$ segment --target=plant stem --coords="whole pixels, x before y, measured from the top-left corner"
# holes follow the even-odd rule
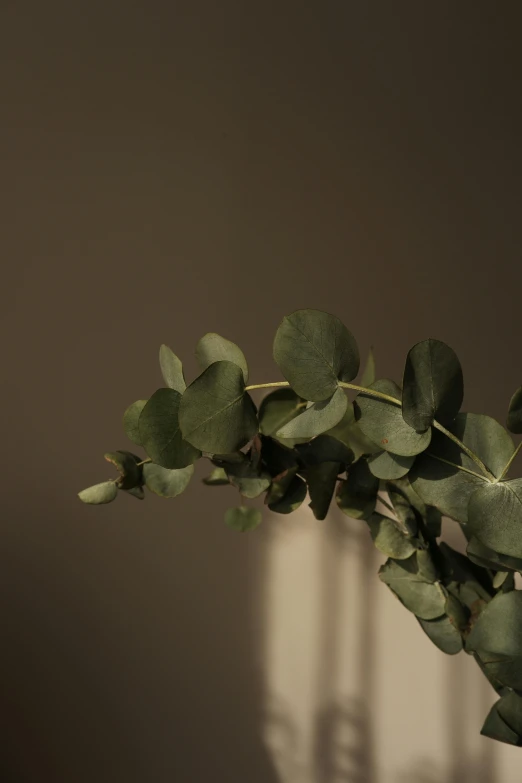
[[[148,458],[138,463],[137,464],[138,467],[143,465],[152,461],[150,458]]]
[[[497,482],[496,476],[489,471],[489,470],[479,457],[473,452],[456,436],[434,419],[433,424],[434,428],[437,429],[450,439],[471,459],[478,465],[484,474],[488,477],[490,481]]]
[[[490,482],[496,483],[498,480],[494,474],[490,471],[479,457],[473,452],[455,435],[434,419],[432,426],[454,442],[481,470]],[[402,408],[402,402],[396,398],[381,392],[354,384],[340,381],[339,386],[344,388],[351,389],[369,396],[380,399]],[[254,389],[289,386],[289,382],[274,382],[270,383],[247,386],[246,391]],[[462,466],[454,466],[462,469]],[[473,473],[474,471],[466,471]]]
[[[499,480],[501,480],[505,477],[508,472],[510,467],[520,451],[522,447],[522,440],[517,446],[509,460],[503,470]]]
[[[451,466],[476,477],[484,481],[489,481],[485,476],[478,473],[469,469],[438,456],[426,450],[426,455],[436,460]]]

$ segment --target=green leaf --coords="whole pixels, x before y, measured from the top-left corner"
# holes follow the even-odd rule
[[[376,381],[370,388],[398,400],[398,405],[388,401],[370,396],[364,392],[359,393],[354,401],[355,416],[361,430],[374,443],[379,444],[379,448],[389,451],[400,456],[413,456],[423,451],[428,447],[431,437],[431,429],[423,433],[418,433],[404,421],[400,406],[401,390],[393,381],[386,379]]]
[[[261,458],[262,462],[272,477],[276,477],[288,469],[297,468],[298,464],[297,454],[294,450],[287,447],[271,437],[261,435]]]
[[[339,380],[347,382],[351,381],[356,377],[359,367],[359,353],[355,339],[339,319],[332,315],[315,310],[299,310],[284,318],[276,333],[273,350],[275,361],[286,379],[298,395],[308,400],[320,401],[331,397],[337,388]]]
[[[353,461],[357,460],[363,455],[376,453],[380,451],[380,447],[374,443],[364,435],[356,421],[352,404],[348,404],[345,414],[338,424],[324,434],[335,438],[346,445],[353,453]]]
[[[142,500],[145,498],[145,494],[142,486],[136,486],[124,491],[128,494],[140,500]]]
[[[166,344],[160,346],[159,357],[160,367],[163,379],[167,387],[173,389],[181,394],[186,390],[186,384],[181,361]]]
[[[377,549],[384,554],[395,559],[400,560],[410,557],[415,551],[415,547],[410,539],[399,529],[394,521],[389,518],[378,513],[372,513],[368,519],[368,524],[372,539]]]
[[[448,616],[444,615],[443,616],[432,620],[426,620],[417,618],[419,623],[424,631],[433,643],[443,652],[447,654],[452,655],[459,653],[463,648],[463,642],[462,637],[458,630],[454,627]]]
[[[280,429],[276,434],[278,438],[312,438],[330,429],[339,423],[346,411],[348,402],[346,395],[342,388],[338,388],[330,399],[314,403],[295,418]]]
[[[411,536],[416,536],[418,533],[418,519],[415,509],[415,505],[412,501],[408,493],[395,482],[387,484],[387,491],[390,502],[399,521],[404,530]]]
[[[507,419],[507,428],[514,434],[522,434],[522,385],[514,394],[511,399],[510,402]]]
[[[373,347],[371,347],[368,355],[364,369],[361,375],[360,381],[360,385],[366,388],[370,386],[375,382],[376,378],[375,359],[374,354]]]
[[[163,388],[156,391],[151,397],[143,409],[139,421],[140,438],[144,448],[151,460],[162,467],[170,469],[180,469],[192,464],[201,456],[201,452],[183,438],[178,416],[182,397],[179,392],[169,388]]]
[[[246,392],[242,370],[235,364],[229,361],[219,361],[212,364],[195,380],[189,385],[182,398],[180,408],[180,423],[184,438],[197,448],[210,453],[223,453],[235,451],[245,445],[257,432],[258,427],[255,407],[250,397]]]
[[[143,472],[146,486],[150,490],[161,497],[170,498],[175,497],[182,493],[188,485],[194,473],[194,465],[189,465],[180,469],[169,470],[153,463],[146,463],[143,467]]]
[[[396,509],[396,513],[401,513],[400,509],[397,509],[397,504],[404,507],[408,506],[410,510],[408,516],[414,509],[414,514],[418,515],[424,522],[425,530],[429,538],[438,538],[441,534],[441,528],[442,516],[440,511],[433,506],[426,505],[412,487],[407,477],[400,479],[396,479],[388,483],[387,490],[390,494],[390,499]]]
[[[306,497],[307,492],[307,488],[305,483],[301,477],[294,475],[291,479],[283,495],[279,496],[279,492],[272,492],[276,483],[272,484],[270,491],[267,495],[267,504],[270,510],[276,513],[286,514],[291,513],[297,509],[303,502]],[[288,471],[289,475],[292,476],[292,471]]]
[[[78,493],[78,496],[83,503],[90,504],[103,504],[108,503],[114,500],[119,492],[116,483],[113,481],[106,481],[87,488]]]
[[[518,690],[522,690],[522,591],[515,590],[507,593],[500,592],[488,603],[476,620],[467,639],[466,646],[467,651],[475,653],[480,659],[490,675],[500,684]]]
[[[271,484],[271,476],[265,471],[259,472],[247,461],[239,464],[228,465],[225,469],[231,484],[237,488],[243,496],[252,499],[257,497],[265,491]]]
[[[484,568],[494,570],[522,572],[522,559],[514,558],[499,554],[490,549],[483,544],[475,537],[471,536],[467,546],[467,555],[471,561]]]
[[[142,468],[136,464],[141,461],[140,457],[126,451],[117,451],[104,454],[104,458],[116,467],[120,474],[120,477],[117,482],[118,487],[124,490],[128,490],[140,484],[142,476]]]
[[[486,483],[474,491],[470,497],[468,509],[468,530],[482,543],[489,548],[503,555],[516,558],[522,558],[522,478],[493,484]]]
[[[321,520],[326,518],[335,489],[338,475],[341,467],[340,463],[336,462],[326,462],[307,468],[305,476],[311,501],[309,505],[316,519]]]
[[[508,692],[499,699],[492,707],[481,730],[481,734],[492,739],[512,745],[518,746],[522,746],[522,697],[514,692]]]
[[[229,485],[230,483],[229,479],[225,470],[221,467],[216,467],[207,477],[203,478],[203,482],[207,485],[213,486],[224,485]]]
[[[407,474],[414,462],[415,457],[406,457],[393,454],[387,450],[370,456],[368,462],[369,468],[373,475],[382,480],[389,480],[401,478]]]
[[[474,490],[484,484],[483,480],[437,460],[436,456],[476,472],[480,468],[455,444],[440,431],[434,431],[428,452],[417,458],[409,474],[409,479],[415,491],[425,503],[437,507],[443,514],[463,523],[467,523],[469,499]],[[448,429],[482,460],[492,473],[499,478],[514,449],[513,441],[504,428],[493,418],[480,414],[460,413]]]
[[[204,370],[212,364],[216,362],[225,361],[231,362],[241,368],[245,384],[248,382],[248,367],[245,356],[241,350],[237,345],[225,338],[215,333],[207,333],[198,342],[195,353],[200,366]]]
[[[139,433],[139,418],[143,409],[148,401],[146,400],[137,400],[127,408],[123,415],[123,425],[125,433],[127,436],[135,445],[142,446],[142,445]]]
[[[379,571],[379,577],[396,595],[406,608],[422,619],[431,620],[441,616],[445,610],[446,595],[440,584],[426,581],[419,573],[415,555],[410,559],[399,562],[388,560]]]
[[[295,449],[305,466],[317,465],[323,462],[339,462],[345,465],[351,464],[353,460],[353,452],[344,443],[329,435],[325,434],[321,434],[312,440],[305,443],[296,445]]]
[[[361,459],[350,467],[347,479],[340,483],[336,498],[337,504],[342,511],[348,516],[355,519],[367,519],[374,513],[379,487],[379,480],[370,473],[366,459]]]
[[[259,408],[259,429],[262,434],[269,436],[275,436],[275,433],[291,421],[305,409],[307,404],[305,400],[297,395],[292,389],[282,387],[264,397]],[[287,444],[292,446],[295,441],[292,441]]]
[[[247,532],[256,528],[262,522],[262,514],[260,509],[242,506],[228,509],[225,514],[225,523],[231,528],[240,532]]]
[[[402,400],[402,415],[407,424],[420,432],[426,431],[436,418],[443,425],[451,423],[459,411],[462,404],[464,391],[462,370],[458,357],[450,347],[441,341],[430,339],[417,343],[408,354],[404,374]]]

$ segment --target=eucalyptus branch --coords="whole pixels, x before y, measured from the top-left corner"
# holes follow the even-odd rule
[[[213,468],[203,481],[207,486],[232,485],[239,493],[239,503],[225,512],[225,525],[242,533],[256,528],[264,518],[259,506],[248,502],[262,496],[270,513],[287,515],[302,506],[308,496],[314,518],[324,520],[334,499],[341,513],[366,523],[376,547],[388,557],[378,576],[418,620],[427,637],[442,651],[451,655],[465,649],[476,658],[489,680],[504,693],[481,729],[484,735],[522,746],[522,593],[514,589],[514,578],[494,581],[497,572],[522,572],[522,479],[504,479],[522,446],[515,449],[503,426],[488,416],[460,413],[464,392],[462,369],[454,350],[438,340],[428,339],[414,345],[406,357],[401,388],[390,379],[376,379],[373,351],[361,375],[356,340],[337,317],[314,310],[300,310],[284,318],[275,335],[272,354],[285,381],[248,384],[249,366],[239,346],[213,332],[203,336],[195,348],[201,373],[187,386],[181,360],[164,344],[160,349],[160,367],[165,385],[127,408],[122,419],[128,440],[144,449],[145,459],[125,450],[104,454],[120,475],[81,491],[79,499],[88,504],[107,504],[123,493],[142,500],[146,490],[170,499],[184,491],[194,475],[194,464],[203,457],[210,459]],[[460,554],[440,540],[442,514],[460,523],[467,540],[467,554]],[[522,387],[511,397],[506,422],[509,432],[522,435]],[[478,467],[456,464],[453,444]],[[257,408],[247,393],[259,389],[269,390]],[[354,417],[350,408],[343,390],[357,391]],[[453,468],[449,481],[436,462]],[[385,499],[379,494],[384,481],[392,485]],[[505,465],[499,478],[486,466]],[[380,502],[390,515],[374,513]],[[499,653],[494,660],[487,660],[488,649]],[[435,430],[446,437],[431,440]]]

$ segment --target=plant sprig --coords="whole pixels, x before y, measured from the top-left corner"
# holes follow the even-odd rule
[[[238,346],[213,332],[202,337],[195,349],[201,372],[190,384],[186,383],[181,360],[164,344],[159,351],[164,386],[128,407],[122,420],[128,439],[146,452],[144,458],[126,450],[106,453],[105,458],[115,466],[119,475],[78,493],[83,502],[96,505],[112,502],[121,491],[143,500],[145,488],[162,497],[176,497],[190,484],[196,462],[205,458],[213,467],[204,484],[229,486],[239,493],[240,503],[226,510],[225,523],[232,529],[249,532],[262,523],[261,509],[246,502],[262,496],[271,513],[292,513],[309,497],[311,510],[319,521],[325,518],[333,500],[345,515],[364,521],[378,550],[388,557],[378,576],[416,618],[430,640],[449,655],[464,650],[474,657],[499,696],[481,731],[491,738],[522,746],[522,593],[515,588],[514,574],[522,572],[522,479],[506,478],[522,445],[515,446],[510,433],[522,434],[522,387],[512,396],[507,413],[506,428],[487,415],[460,412],[464,395],[463,372],[455,352],[443,342],[431,338],[416,344],[407,354],[401,386],[387,378],[376,378],[373,350],[361,374],[357,340],[337,317],[317,310],[299,310],[284,318],[275,335],[273,356],[285,380],[250,384],[247,360]],[[441,541],[441,521],[443,514],[460,525],[468,542],[465,556]],[[249,392],[268,390],[258,409]],[[356,392],[353,403],[345,392]]]

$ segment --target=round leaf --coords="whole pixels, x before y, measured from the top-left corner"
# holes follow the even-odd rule
[[[83,503],[90,504],[103,504],[108,503],[114,500],[119,492],[116,483],[113,481],[106,481],[85,489],[78,493],[78,496]]]
[[[407,457],[396,455],[390,452],[382,451],[383,452],[372,455],[368,458],[368,462],[369,468],[373,475],[382,480],[391,480],[401,478],[407,474],[414,462],[415,457]]]
[[[271,484],[271,479],[268,473],[256,471],[248,461],[243,463],[230,465],[225,468],[226,472],[231,484],[237,488],[242,496],[253,499],[257,497],[265,491]]]
[[[186,387],[181,360],[180,360],[166,344],[160,346],[159,357],[160,367],[164,381],[167,387],[171,388],[177,391],[181,394],[185,391]]]
[[[297,509],[303,502],[307,494],[307,490],[305,482],[298,476],[294,475],[282,497],[277,497],[271,499],[272,495],[271,491],[268,500],[268,506],[271,511],[282,514],[286,514],[291,513]]]
[[[142,475],[142,467],[137,465],[141,461],[140,458],[127,451],[116,451],[114,452],[109,452],[104,455],[105,459],[116,467],[120,474],[120,478],[117,482],[118,487],[124,490],[128,490],[142,483],[141,479]]]
[[[436,418],[441,424],[449,424],[455,418],[462,404],[464,391],[462,370],[458,357],[450,347],[441,341],[430,339],[417,343],[408,354],[404,374],[402,400],[402,415],[407,424],[420,432],[426,431]]]
[[[424,631],[433,643],[443,652],[447,654],[452,655],[459,653],[463,648],[463,641],[461,635],[451,622],[450,618],[446,615],[432,620],[426,620],[418,618],[418,621]]]
[[[518,434],[522,434],[522,385],[515,393],[511,399],[508,412],[507,423],[507,428],[513,433]]]
[[[376,378],[375,358],[373,348],[370,348],[366,363],[359,382],[361,386],[366,387],[366,388],[370,386],[375,382]]]
[[[347,479],[340,484],[336,498],[337,506],[348,516],[355,519],[368,518],[375,509],[379,487],[379,481],[369,470],[366,460],[361,459],[349,468]]]
[[[233,363],[241,368],[243,374],[245,385],[248,381],[248,367],[245,356],[239,347],[234,343],[216,333],[206,333],[199,341],[196,347],[196,357],[201,368],[204,370],[212,364],[221,361],[228,361]]]
[[[498,593],[486,606],[476,620],[467,639],[466,648],[468,652],[473,652],[478,655],[483,665],[487,668],[489,676],[495,679],[500,684],[518,690],[522,690],[522,591],[515,590],[507,593]]]
[[[472,535],[467,546],[466,554],[471,561],[487,569],[498,571],[522,572],[522,559],[509,557],[495,552],[483,544]]]
[[[522,698],[517,694],[513,692],[508,692],[499,699],[492,707],[481,730],[481,734],[492,739],[519,747],[522,746]]]
[[[355,419],[353,404],[348,404],[345,414],[338,424],[324,434],[335,438],[346,445],[353,453],[353,461],[357,460],[363,455],[367,455],[380,452],[381,448],[364,435]]]
[[[296,445],[295,449],[302,461],[307,466],[316,465],[326,461],[339,462],[349,466],[353,461],[353,454],[352,450],[339,440],[327,434],[321,434],[312,440],[305,443]]]
[[[165,468],[172,469],[179,469],[194,463],[201,456],[201,452],[183,438],[178,417],[180,402],[182,398],[179,392],[169,388],[157,390],[151,397],[143,409],[139,421],[140,438],[147,454],[153,462]]]
[[[274,342],[274,359],[285,377],[298,395],[308,400],[319,401],[331,397],[337,388],[339,380],[348,382],[354,380],[359,368],[359,353],[355,339],[339,319],[330,314],[315,310],[299,310],[284,318],[277,331]]]
[[[153,463],[146,463],[143,467],[143,474],[147,488],[156,494],[162,497],[169,498],[175,497],[184,491],[188,485],[194,473],[194,465],[189,465],[181,469],[177,469],[169,470]]]
[[[443,514],[463,523],[467,523],[469,499],[474,490],[483,485],[483,480],[437,460],[438,457],[476,472],[480,469],[461,449],[442,433],[434,431],[431,443],[427,453],[418,457],[408,476],[415,491],[425,503],[437,507]],[[474,453],[480,458],[495,476],[500,477],[504,468],[514,451],[514,444],[508,433],[494,418],[480,414],[460,413],[448,429],[454,434]]]
[[[445,610],[446,596],[440,584],[426,581],[417,571],[416,559],[413,555],[411,560],[406,560],[399,563],[393,560],[389,560],[380,568],[379,577],[395,594],[404,605],[408,609],[421,619],[431,620],[441,616]]]
[[[354,401],[355,416],[362,431],[372,442],[379,444],[380,448],[400,456],[413,456],[419,454],[428,447],[431,437],[431,428],[423,433],[419,433],[405,422],[400,407],[401,390],[392,380],[383,379],[375,382],[370,388],[394,398],[398,401],[397,405],[391,402],[371,396],[363,392],[359,393]]]
[[[148,401],[146,400],[138,400],[130,405],[123,414],[123,422],[124,430],[127,436],[135,445],[142,446],[142,445],[139,433],[139,418],[143,409]]]
[[[306,407],[307,402],[297,395],[292,389],[286,388],[281,388],[265,396],[261,403],[259,410],[259,429],[262,434],[274,437],[276,432],[301,413]]]
[[[242,532],[246,532],[254,529],[262,522],[262,514],[259,509],[242,506],[228,509],[225,514],[225,523],[233,529]]]
[[[334,427],[343,417],[347,408],[348,400],[342,388],[337,388],[333,395],[330,399],[314,403],[300,414],[282,427],[276,434],[278,438],[312,438]]]
[[[197,448],[210,453],[224,453],[236,451],[246,444],[257,432],[257,422],[256,409],[249,395],[245,393],[245,385],[241,368],[229,361],[220,361],[212,364],[188,387],[182,398],[180,408],[180,422],[184,438]]]
[[[469,500],[468,513],[468,530],[483,544],[494,551],[507,556],[517,558],[522,558],[522,479],[511,480],[494,484],[490,483],[485,484],[474,491]]]
[[[368,520],[368,524],[372,539],[377,549],[384,554],[395,559],[400,560],[410,557],[415,551],[415,547],[409,538],[399,529],[394,521],[383,515],[378,513],[372,513]]]

